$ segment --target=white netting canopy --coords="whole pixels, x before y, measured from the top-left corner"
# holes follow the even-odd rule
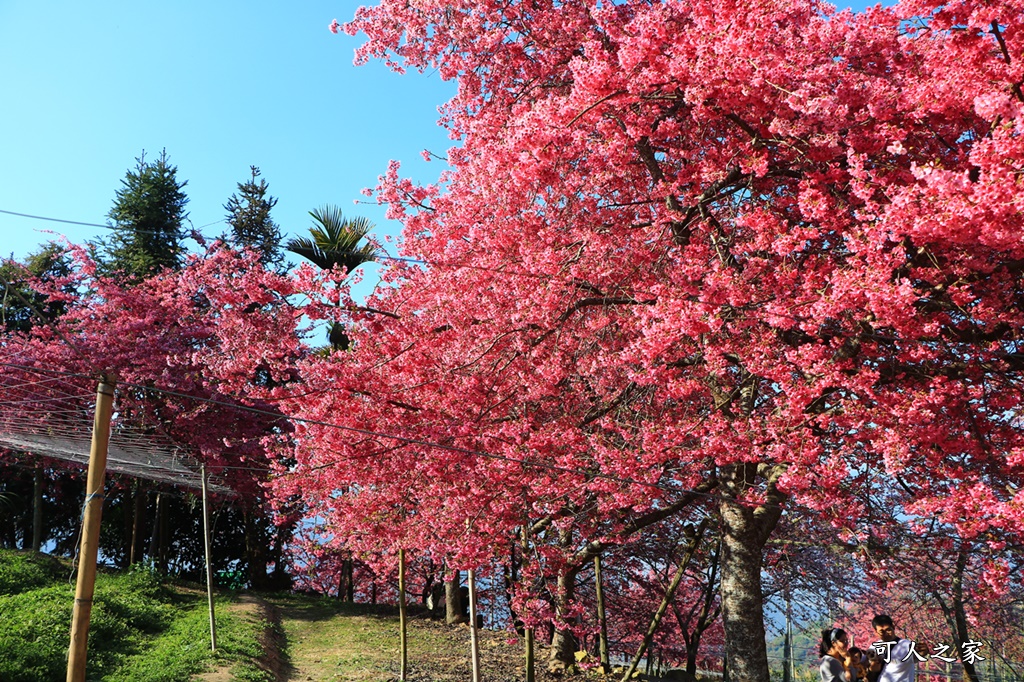
[[[85,465],[89,463],[97,382],[80,376],[48,370],[0,364],[0,447],[14,453],[26,453]],[[115,397],[107,459],[107,471],[191,489],[200,489],[202,485],[201,465],[188,452],[187,446],[173,441],[156,426],[142,423],[137,410],[129,414],[118,411],[118,401]],[[212,493],[234,494],[221,477],[208,476],[208,488]]]

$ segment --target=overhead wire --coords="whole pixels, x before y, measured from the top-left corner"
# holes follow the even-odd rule
[[[527,270],[475,265],[466,263],[447,263],[442,261],[390,255],[386,253],[374,254],[373,260],[414,264],[455,269],[463,269],[538,279],[561,281],[574,287],[585,283],[556,274],[531,272]],[[159,233],[126,226],[94,223],[61,219],[0,209],[0,214],[4,214],[51,222],[96,227],[115,231],[124,229],[141,234],[159,235]],[[200,229],[225,221],[221,219],[192,229],[204,239],[209,238],[198,233]],[[245,244],[229,237],[216,237],[228,243],[245,246]]]
[[[135,233],[151,235],[158,235],[163,234],[158,232],[143,230],[137,228],[114,224],[104,224],[70,220],[30,214],[0,209],[0,214],[3,214],[55,223],[68,224],[83,226],[94,227],[115,231],[120,230],[130,230]],[[193,229],[197,230],[217,224],[225,220],[221,219],[206,224]]]

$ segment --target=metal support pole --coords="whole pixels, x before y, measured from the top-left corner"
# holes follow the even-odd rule
[[[205,463],[201,465],[202,487],[202,500],[204,527],[205,567],[207,588],[211,641],[211,650],[216,651],[216,630],[212,575],[212,568],[210,560],[210,540],[206,467]]]
[[[468,569],[468,585],[470,608],[470,624],[471,646],[472,670],[472,682],[480,682],[480,669],[479,638],[477,630],[477,603],[475,577],[475,569]]]
[[[97,388],[96,403],[84,505],[82,538],[79,553],[79,563],[68,656],[67,682],[84,682],[86,673],[87,642],[95,584],[106,465],[110,433],[110,423],[116,381],[112,376],[104,375]]]

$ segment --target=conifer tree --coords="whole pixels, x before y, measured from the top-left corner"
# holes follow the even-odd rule
[[[40,315],[48,322],[54,321],[64,313],[66,305],[63,301],[51,298],[34,290],[27,282],[35,279],[48,282],[67,276],[71,270],[71,264],[63,246],[54,242],[47,242],[21,262],[17,262],[13,258],[0,265],[0,326],[9,331],[27,332],[44,321]]]
[[[184,233],[183,224],[188,215],[185,209],[188,199],[182,190],[187,183],[176,178],[177,168],[170,163],[165,149],[155,161],[147,163],[144,152],[137,160],[136,168],[127,172],[108,217],[115,232],[110,239],[99,244],[97,249],[102,271],[110,274],[119,273],[131,282],[141,280],[165,268],[177,269],[182,263]]]
[[[270,212],[277,203],[277,198],[267,195],[268,183],[261,177],[259,167],[251,166],[251,179],[243,183],[237,183],[238,191],[231,196],[224,208],[228,212],[226,219],[231,228],[233,240],[237,246],[244,246],[256,249],[261,253],[261,262],[269,268],[280,271],[283,266],[284,258],[280,248],[281,236],[280,228],[270,216]]]

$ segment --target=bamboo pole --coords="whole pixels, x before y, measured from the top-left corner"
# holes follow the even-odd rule
[[[213,591],[212,570],[210,559],[210,540],[207,485],[207,475],[205,462],[201,465],[202,487],[202,499],[204,530],[205,563],[211,642],[211,650],[215,652],[217,647],[216,636],[216,627]]]
[[[604,674],[610,673],[610,666],[607,631],[607,627],[603,589],[601,557],[597,554],[594,558],[596,595],[597,605],[597,613],[600,627],[599,638],[599,647],[600,663]]]
[[[399,679],[403,682],[407,679],[408,669],[407,615],[406,590],[405,549],[399,549],[398,553],[399,571],[398,575],[399,581],[400,638],[400,675]]]
[[[629,667],[621,679],[621,682],[628,682],[636,671],[642,658],[652,644],[653,638],[681,582],[683,576],[696,551],[707,525],[707,519],[704,519],[692,537],[689,548],[662,600]],[[647,665],[649,671],[652,665],[652,657],[648,656]]]
[[[477,628],[477,604],[475,578],[475,569],[468,569],[468,583],[470,614],[471,655],[472,663],[472,682],[480,682],[480,671],[479,638]]]
[[[795,678],[795,669],[793,639],[792,616],[792,607],[789,592],[789,588],[787,587],[785,596],[786,602],[786,629],[784,659],[784,671],[783,682],[794,682]]]
[[[98,385],[85,498],[83,509],[83,528],[79,556],[79,565],[68,655],[67,682],[84,682],[86,673],[87,641],[95,584],[107,454],[110,434],[110,424],[116,380],[111,375],[104,375]]]
[[[526,682],[535,682],[535,659],[534,632],[533,628],[525,628],[525,636]]]

